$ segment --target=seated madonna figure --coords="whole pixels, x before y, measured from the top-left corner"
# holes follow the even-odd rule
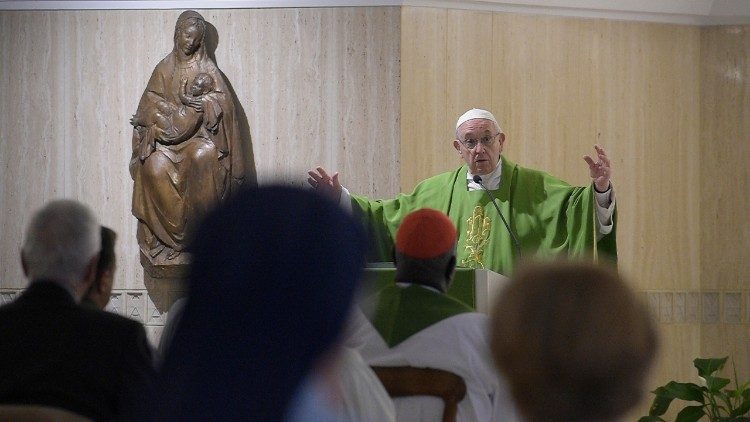
[[[244,180],[243,148],[235,107],[235,100],[229,90],[225,79],[206,51],[205,42],[206,23],[201,15],[193,11],[186,11],[180,15],[175,26],[173,50],[156,66],[140,100],[138,108],[131,122],[134,126],[130,170],[134,183],[132,211],[138,222],[137,236],[141,252],[154,263],[171,264],[188,264],[188,258],[180,255],[185,249],[188,231],[214,204],[227,198]]]

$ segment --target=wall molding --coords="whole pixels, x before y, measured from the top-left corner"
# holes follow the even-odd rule
[[[704,290],[700,291],[686,290],[646,290],[637,292],[642,301],[647,304],[654,319],[661,324],[698,324],[705,325],[728,324],[750,324],[750,289],[736,290]],[[186,293],[181,291],[159,292],[150,292],[145,289],[120,289],[112,291],[111,298],[105,310],[142,322],[145,326],[162,327],[166,322],[167,312],[160,312],[153,301],[170,304]],[[24,289],[0,289],[0,305],[11,303]],[[155,295],[163,295],[151,298]]]
[[[750,24],[750,1],[740,0],[653,0],[649,1],[635,0],[626,1],[616,0],[201,0],[183,1],[169,0],[153,1],[131,0],[80,0],[76,1],[46,0],[39,1],[19,0],[0,0],[0,10],[89,10],[206,9],[291,8],[332,7],[411,6],[515,13],[601,19],[694,25],[727,25]]]
[[[181,291],[159,292],[148,291],[145,289],[117,289],[112,291],[109,302],[105,310],[120,315],[133,319],[142,323],[146,326],[164,326],[166,322],[168,311],[161,312],[154,303],[154,301],[162,303],[172,304],[177,299],[186,295]],[[9,289],[5,288],[0,290],[0,306],[4,305],[11,302],[17,298],[25,289]]]
[[[653,318],[661,324],[698,324],[707,325],[728,324],[732,325],[743,324],[750,324],[750,315],[748,311],[750,307],[750,290],[730,290],[672,291],[659,290],[638,292],[649,308]]]

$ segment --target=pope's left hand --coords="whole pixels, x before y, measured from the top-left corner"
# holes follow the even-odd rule
[[[587,154],[583,158],[588,164],[590,171],[590,175],[597,191],[604,192],[609,189],[610,185],[611,169],[611,164],[603,147],[597,144],[594,147],[596,151],[598,159],[596,162]]]

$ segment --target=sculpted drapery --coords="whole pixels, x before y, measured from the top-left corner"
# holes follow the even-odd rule
[[[134,183],[132,211],[138,222],[137,237],[142,253],[152,260],[167,260],[169,264],[187,263],[185,257],[180,257],[186,246],[190,229],[217,202],[226,199],[244,180],[243,144],[236,114],[235,101],[221,72],[207,53],[205,44],[206,24],[202,16],[195,11],[186,11],[180,15],[175,26],[173,50],[154,69],[131,122],[134,126],[130,170]],[[212,83],[204,92],[190,92],[186,86],[202,79]]]

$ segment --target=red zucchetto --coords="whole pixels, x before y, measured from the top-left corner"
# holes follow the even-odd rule
[[[457,233],[453,222],[443,213],[434,209],[424,208],[408,214],[402,222],[396,235],[396,250],[401,253],[412,258],[423,259],[435,258],[448,252],[454,247],[457,239]]]

